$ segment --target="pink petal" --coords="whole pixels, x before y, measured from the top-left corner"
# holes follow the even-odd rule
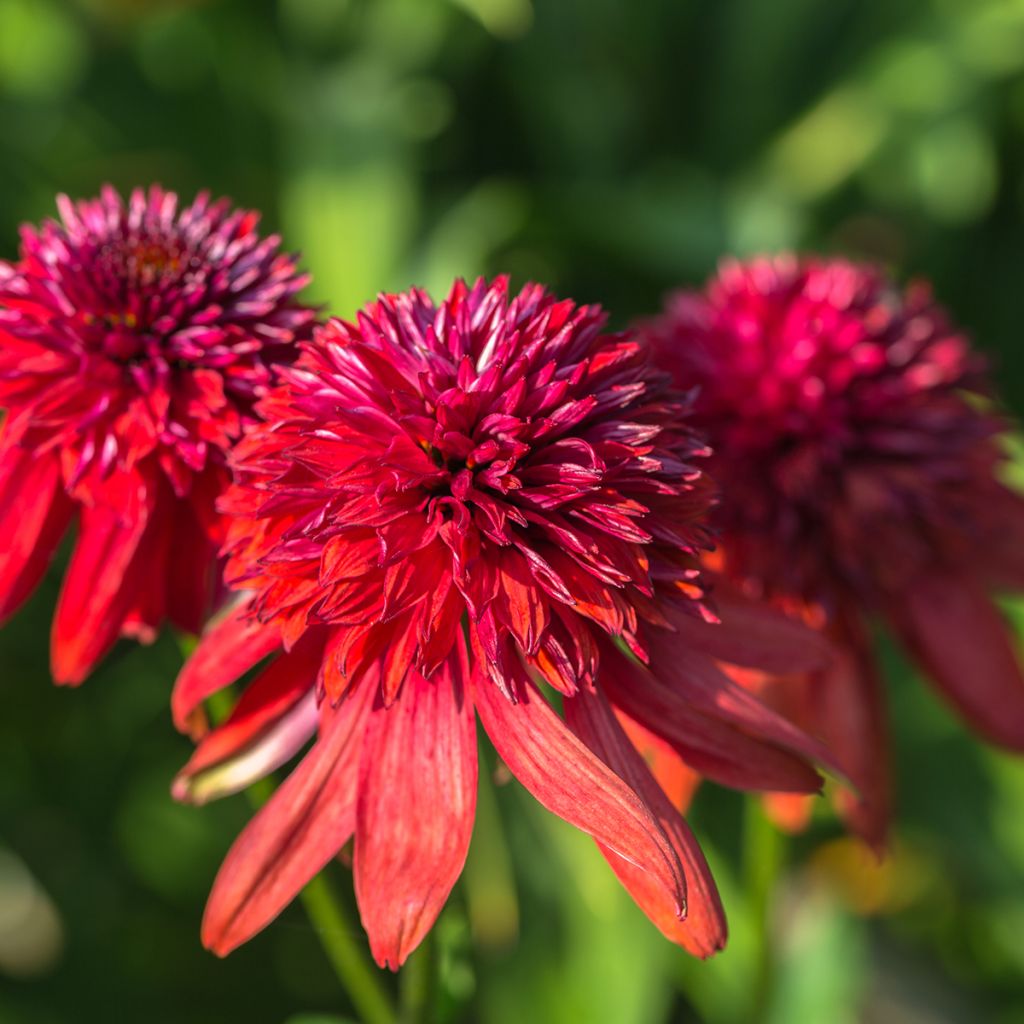
[[[14,613],[32,592],[44,574],[73,514],[74,506],[64,492],[58,459],[39,456],[13,445],[7,449],[0,460],[0,622]]]
[[[707,957],[724,948],[727,932],[724,912],[707,863],[695,838],[679,812],[671,803],[628,738],[602,694],[583,691],[565,701],[567,724],[608,766],[634,790],[653,812],[683,866],[686,880],[687,908],[685,919],[680,918],[675,904],[649,874],[598,843],[620,880],[651,920],[669,939],[682,945],[696,956]]]
[[[476,721],[466,685],[464,654],[456,664],[451,657],[428,681],[411,669],[397,699],[389,707],[379,699],[369,718],[361,762],[354,859],[354,883],[361,915],[376,963],[397,970],[432,926],[464,866],[474,820],[477,780]]]
[[[358,759],[366,716],[375,685],[368,679],[336,709],[324,708],[325,724],[318,741],[236,840],[217,874],[201,927],[203,945],[222,957],[263,929],[339,851],[354,832]]]
[[[1009,628],[977,579],[967,572],[955,573],[937,568],[920,576],[891,603],[890,616],[902,639],[928,675],[971,726],[993,742],[1014,750],[1024,750],[1024,679],[1014,651]]]
[[[524,685],[518,703],[513,704],[488,680],[478,677],[475,682],[475,699],[480,719],[498,754],[521,783],[548,810],[595,838],[600,844],[650,878],[650,885],[660,893],[661,905],[670,905],[677,916],[682,913],[685,901],[685,880],[678,854],[645,799],[567,728],[533,684]]]

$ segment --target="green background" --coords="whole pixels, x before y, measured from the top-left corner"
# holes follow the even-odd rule
[[[91,196],[105,180],[124,188],[156,180],[187,195],[204,186],[258,209],[316,273],[314,297],[346,316],[378,291],[418,283],[442,292],[454,276],[506,270],[608,308],[616,325],[655,309],[666,289],[702,280],[721,255],[794,247],[880,258],[902,276],[923,274],[996,363],[995,378],[1010,404],[1024,410],[1024,347],[1020,346],[1024,193],[1024,1],[998,0],[234,0],[185,3],[150,0],[0,0],[0,254],[15,255],[18,223],[51,214],[56,191]],[[882,649],[893,681],[891,715],[898,746],[899,824],[892,858],[876,869],[821,810],[809,835],[783,843],[733,794],[706,788],[692,814],[723,888],[734,936],[728,952],[705,965],[664,943],[628,900],[588,841],[539,811],[515,785],[488,785],[467,876],[439,923],[439,1021],[766,1022],[781,1024],[1024,1022],[1024,765],[973,743],[892,652]],[[197,942],[203,900],[220,858],[249,813],[242,797],[199,810],[173,806],[167,784],[189,751],[168,720],[167,693],[180,659],[169,637],[147,650],[123,646],[81,691],[53,689],[46,674],[47,625],[59,579],[59,568],[0,637],[0,1023],[45,1024],[110,1021],[327,1024],[352,1013],[298,908],[224,963]]]

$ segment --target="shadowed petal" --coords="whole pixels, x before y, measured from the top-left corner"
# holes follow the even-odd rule
[[[473,826],[477,783],[477,758],[475,720],[466,684],[466,659],[452,657],[427,681],[415,669],[409,671],[399,696],[389,707],[379,700],[369,716],[361,761],[354,861],[355,892],[376,963],[397,970],[435,922],[464,864]]]
[[[806,760],[773,744],[750,735],[735,724],[698,710],[674,688],[606,644],[602,650],[602,686],[616,706],[650,730],[670,742],[690,766],[708,777],[737,789],[811,793],[820,791],[821,779]]]
[[[1014,750],[1024,750],[1024,683],[1007,624],[977,580],[967,572],[952,573],[937,569],[920,576],[893,601],[890,616],[905,644],[950,702],[979,731],[992,741]]]
[[[716,594],[716,606],[721,622],[712,624],[692,615],[682,614],[669,606],[662,609],[681,639],[693,648],[720,660],[773,673],[784,674],[822,669],[828,664],[831,654],[828,642],[816,631],[766,604],[757,604],[734,595]]]
[[[354,830],[358,757],[369,700],[376,685],[369,678],[336,709],[325,708],[326,723],[317,742],[235,841],[219,871],[203,918],[202,939],[205,946],[222,957],[267,925],[347,842]]]

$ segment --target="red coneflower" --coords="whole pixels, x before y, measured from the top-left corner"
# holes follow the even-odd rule
[[[529,286],[510,301],[505,279],[456,286],[439,306],[420,290],[381,298],[350,323],[331,321],[258,408],[264,420],[235,449],[235,482],[222,506],[229,515],[227,580],[244,595],[206,634],[175,687],[174,712],[180,727],[195,726],[198,703],[274,651],[284,650],[247,689],[227,722],[205,737],[174,787],[179,798],[201,802],[237,788],[289,759],[318,730],[311,750],[237,841],[218,875],[203,924],[204,943],[222,955],[260,931],[354,835],[355,892],[377,962],[397,968],[429,930],[462,869],[474,816],[477,767],[476,715],[508,768],[544,806],[594,837],[626,888],[666,935],[702,956],[722,946],[725,933],[719,900],[695,840],[629,740],[617,715],[650,729],[705,773],[736,786],[809,792],[820,784],[807,760],[823,756],[818,746],[718,671],[713,656],[757,663],[819,661],[821,653],[782,619],[777,635],[747,612],[749,631],[702,618],[696,567],[709,489],[696,464],[704,449],[685,425],[685,407],[634,337],[602,333],[604,315]],[[564,721],[538,686],[541,679],[560,695]]]
[[[848,263],[784,256],[726,263],[703,294],[673,295],[662,317],[644,329],[680,385],[697,389],[693,422],[706,432],[714,451],[711,469],[723,496],[715,517],[723,536],[718,568],[730,585],[805,613],[842,651],[823,678],[805,677],[775,691],[799,721],[827,740],[863,796],[846,807],[854,826],[876,843],[884,836],[889,800],[882,696],[867,634],[869,619],[878,614],[888,622],[927,675],[976,731],[1009,749],[1024,750],[1024,682],[1006,629],[990,594],[999,588],[1024,586],[1024,502],[999,479],[1005,460],[999,436],[1007,428],[989,400],[982,362],[920,283],[901,293],[875,268]]]
[[[0,442],[0,618],[10,616],[34,589],[76,512],[80,528],[55,615],[52,642],[52,673],[60,683],[79,683],[122,634],[150,640],[165,616],[185,630],[198,631],[208,610],[218,538],[213,502],[227,480],[225,456],[269,378],[269,363],[292,358],[295,340],[309,335],[315,313],[293,298],[306,281],[291,257],[279,253],[279,238],[257,235],[258,215],[202,195],[180,211],[175,195],[157,187],[133,192],[127,204],[108,186],[98,199],[74,203],[62,195],[58,200],[61,221],[23,229],[20,261],[0,264],[0,406],[6,411]]]

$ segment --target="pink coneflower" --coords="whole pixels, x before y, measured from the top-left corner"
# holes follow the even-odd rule
[[[877,269],[852,263],[785,257],[726,263],[704,292],[673,295],[663,316],[645,329],[679,385],[697,389],[693,421],[706,431],[714,452],[711,469],[723,495],[715,517],[723,539],[719,561],[724,585],[769,598],[817,623],[842,652],[826,675],[775,688],[794,716],[828,741],[863,796],[846,807],[855,826],[876,843],[884,835],[889,799],[882,694],[868,636],[869,621],[876,615],[886,620],[929,678],[975,730],[1005,748],[1024,750],[1024,685],[1009,635],[990,594],[1001,588],[1024,586],[1024,502],[999,478],[1006,462],[999,437],[1007,429],[988,396],[983,363],[920,283],[899,292]]]
[[[292,757],[316,733],[312,748],[236,842],[215,883],[203,925],[204,943],[223,955],[263,928],[354,835],[355,892],[374,957],[397,968],[430,928],[462,869],[473,823],[477,772],[476,715],[508,768],[545,807],[593,836],[624,885],[666,936],[705,956],[724,943],[724,919],[707,866],[689,830],[625,734],[622,718],[649,729],[706,774],[736,786],[809,792],[820,784],[808,761],[822,750],[719,671],[712,657],[785,665],[820,661],[821,650],[783,620],[776,635],[748,611],[749,631],[705,621],[697,573],[709,490],[698,466],[705,450],[685,425],[686,407],[634,337],[604,333],[601,310],[556,299],[534,284],[509,300],[506,280],[455,286],[440,305],[418,290],[379,299],[350,323],[332,320],[258,408],[265,421],[241,441],[232,460],[237,479],[222,506],[230,515],[227,576],[240,602],[207,632],[179,680],[173,704],[178,725],[195,729],[198,703],[274,651],[279,654],[250,685],[227,722],[204,738],[176,785],[177,796],[199,802],[236,789]],[[563,719],[540,683],[557,692]]]
[[[219,530],[213,501],[228,479],[224,457],[268,381],[271,361],[292,358],[296,340],[309,335],[315,312],[294,300],[306,280],[273,237],[261,238],[256,231],[258,215],[202,195],[182,210],[175,195],[156,186],[133,192],[127,204],[108,186],[97,199],[74,203],[62,195],[58,200],[61,221],[23,228],[20,261],[0,264],[0,406],[6,411],[0,442],[0,617],[9,617],[35,588],[68,526],[78,517],[78,536],[56,611],[52,639],[52,669],[58,683],[79,683],[121,635],[151,640],[165,616],[185,631],[199,631],[209,607]]]

